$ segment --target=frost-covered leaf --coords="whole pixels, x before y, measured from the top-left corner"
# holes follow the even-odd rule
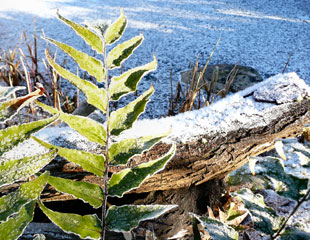
[[[120,76],[113,77],[111,83],[109,87],[109,92],[112,100],[116,101],[120,99],[123,96],[129,93],[136,91],[137,85],[143,76],[144,76],[150,72],[155,70],[157,67],[157,61],[154,55],[154,60],[151,62],[143,66],[138,67],[131,69],[124,73]]]
[[[104,81],[105,76],[103,64],[101,61],[91,56],[68,45],[50,38],[44,38],[61,49],[74,59],[74,61],[78,64],[80,68],[86,71],[92,76],[96,78],[98,82],[100,82]]]
[[[286,197],[296,200],[300,199],[304,194],[305,190],[307,189],[308,179],[301,179],[294,176],[286,172],[286,169],[282,166],[283,161],[279,158],[267,157],[255,157],[256,161],[256,165],[254,170],[256,176],[252,176],[249,170],[246,169],[247,165],[246,165],[229,176],[228,183],[231,185],[245,185],[253,190],[262,189],[271,189],[275,191],[280,195]]]
[[[140,154],[149,149],[155,144],[160,141],[163,137],[167,136],[167,134],[160,134],[162,135],[152,136],[145,136],[137,138],[127,139],[125,139],[119,142],[112,144],[109,149],[109,155],[110,163],[116,165],[121,164],[125,164],[135,155]]]
[[[145,179],[153,175],[163,169],[168,161],[173,157],[175,153],[176,147],[177,146],[173,145],[168,153],[162,157],[156,160],[154,160],[144,163],[132,168],[123,170],[118,173],[113,174],[109,182],[108,189],[110,196],[122,197],[124,193],[125,193],[133,189],[138,188]]]
[[[308,232],[303,231],[298,229],[294,229],[290,228],[291,229],[286,229],[284,233],[281,234],[280,240],[309,240],[310,238],[310,233]]]
[[[25,87],[23,86],[10,87],[6,87],[0,86],[0,100],[5,99],[6,99],[11,95],[15,93],[16,91],[25,89]]]
[[[201,224],[214,240],[238,240],[239,238],[238,232],[234,230],[234,229],[223,222],[213,219],[206,217],[199,216],[195,214],[191,213],[192,216],[199,220]]]
[[[127,20],[124,14],[124,12],[122,8],[120,9],[121,13],[120,17],[110,26],[108,28],[106,31],[104,38],[105,38],[105,42],[107,45],[112,44],[118,40],[122,35],[126,28],[127,24]]]
[[[81,238],[100,239],[101,227],[101,222],[97,216],[98,215],[86,215],[82,216],[77,214],[63,213],[53,211],[47,208],[40,202],[39,201],[39,205],[41,209],[44,213],[52,222],[58,226],[64,231],[68,233],[73,233],[77,235]]]
[[[13,240],[18,239],[20,235],[21,236],[24,231],[26,227],[33,219],[35,205],[35,201],[32,201],[28,203],[28,204],[21,208],[21,210],[7,221],[0,224],[0,239],[7,240]]]
[[[67,193],[90,204],[91,205],[95,208],[99,208],[102,204],[103,200],[103,191],[99,185],[94,184],[86,182],[79,181],[75,181],[67,179],[56,177],[50,176],[48,179],[48,183],[54,187],[58,191],[63,193]]]
[[[120,67],[123,62],[131,56],[135,49],[137,49],[142,43],[144,39],[143,35],[141,33],[140,35],[133,38],[123,43],[119,44],[115,47],[108,53],[107,60],[107,64],[110,69],[117,68],[115,67]]]
[[[46,111],[52,114],[58,113],[60,119],[67,123],[70,127],[78,132],[89,140],[100,144],[103,145],[105,144],[106,135],[106,131],[103,125],[92,119],[86,117],[65,113],[61,112],[56,109],[39,102],[37,102],[38,105]]]
[[[85,170],[90,172],[100,177],[102,177],[104,173],[104,165],[105,159],[104,155],[100,155],[92,153],[86,152],[80,150],[70,149],[59,147],[45,142],[35,137],[32,138],[35,140],[43,146],[50,149],[57,149],[58,151],[58,155],[59,155],[67,160],[75,163],[79,165]]]
[[[101,88],[99,88],[94,84],[89,81],[80,78],[76,75],[67,70],[56,63],[49,54],[47,50],[46,50],[45,54],[48,61],[48,62],[59,75],[66,79],[71,83],[81,90],[86,97],[87,98],[87,102],[92,105],[99,109],[103,112],[105,112],[107,103],[106,93],[105,89]]]
[[[16,213],[26,204],[33,200],[37,199],[47,182],[49,176],[49,172],[45,172],[45,173],[33,180],[29,182],[22,184],[19,188],[19,189],[14,192],[12,192],[0,198],[0,221],[6,221],[8,217],[15,213]]]
[[[21,109],[25,106],[39,97],[43,95],[44,91],[40,90],[42,89],[37,89],[37,90],[29,94],[28,95],[13,99],[4,102],[0,102],[0,123],[3,122],[4,122],[10,119],[16,114],[18,113],[20,109]]]
[[[0,162],[0,186],[6,185],[30,176],[36,173],[49,163],[49,162],[55,158],[57,154],[57,150],[53,150],[45,154],[37,155],[16,160],[4,160]]]
[[[74,22],[67,19],[62,16],[57,12],[58,18],[61,20],[73,29],[78,35],[84,39],[84,41],[100,54],[103,53],[103,42],[101,38],[96,34],[87,28]]]
[[[278,216],[274,210],[270,208],[265,205],[263,196],[259,194],[254,194],[248,189],[242,189],[232,195],[238,197],[244,202],[245,206],[250,212],[252,220],[254,223],[254,228],[257,230],[262,232],[266,234],[272,234],[279,229],[285,218],[281,216]]]
[[[113,206],[109,208],[107,214],[106,219],[107,225],[110,231],[122,232],[126,232],[130,231],[134,228],[137,227],[140,221],[150,220],[156,218],[165,213],[177,207],[177,205],[125,205],[121,206]]]
[[[146,91],[140,96],[135,100],[131,102],[127,105],[124,107],[112,112],[109,120],[111,134],[116,135],[118,135],[123,131],[132,127],[133,124],[137,119],[140,115],[142,113],[145,111],[146,104],[148,103],[149,99],[154,92],[154,88],[152,85],[149,90]]]
[[[306,142],[302,143],[296,138],[292,139],[285,139],[277,140],[282,142],[283,144],[283,152],[288,160],[284,161],[283,160],[285,167],[285,171],[290,174],[302,179],[309,179],[310,177],[310,146],[309,142],[305,141]],[[278,154],[282,154],[280,153],[278,152]],[[305,136],[305,131],[304,134]]]
[[[2,130],[0,130],[0,157],[4,152],[8,151],[21,142],[27,139],[34,133],[45,127],[54,121],[59,117],[55,116],[50,118],[38,121],[33,122],[10,127]]]

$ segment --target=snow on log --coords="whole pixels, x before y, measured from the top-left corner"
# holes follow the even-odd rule
[[[177,153],[163,171],[145,181],[136,192],[143,192],[182,188],[200,184],[214,178],[222,177],[245,164],[250,156],[255,156],[273,148],[274,139],[293,137],[301,133],[303,125],[310,121],[308,110],[310,106],[309,93],[309,87],[294,73],[287,74],[279,74],[253,86],[219,101],[206,108],[161,119],[138,121],[131,130],[124,133],[121,137],[135,137],[171,130],[171,134],[161,143],[157,145],[145,156],[137,157],[135,163],[143,162],[148,160],[157,158],[169,149],[171,143],[177,142]]]

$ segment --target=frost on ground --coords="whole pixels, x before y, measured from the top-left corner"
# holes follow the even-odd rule
[[[0,48],[4,49],[13,48],[18,41],[22,30],[27,31],[29,41],[33,30],[33,17],[36,17],[37,32],[40,36],[42,28],[47,36],[62,41],[79,49],[85,51],[90,48],[63,24],[56,20],[56,9],[59,9],[61,14],[75,21],[88,24],[95,21],[101,21],[108,22],[117,18],[119,14],[119,8],[123,7],[129,21],[129,25],[124,36],[124,40],[138,35],[141,30],[145,37],[144,43],[124,65],[124,69],[144,64],[150,61],[154,52],[159,61],[158,70],[147,77],[145,81],[139,86],[139,93],[147,89],[151,83],[155,86],[156,92],[143,117],[148,118],[156,118],[167,114],[169,102],[170,90],[169,72],[172,68],[174,87],[179,79],[179,72],[188,68],[189,63],[194,61],[199,53],[201,64],[205,63],[218,38],[221,36],[221,41],[215,52],[211,63],[220,63],[233,64],[238,61],[240,65],[246,65],[257,69],[264,76],[281,73],[291,51],[293,56],[286,70],[296,72],[310,84],[310,72],[309,63],[310,48],[309,41],[310,5],[307,0],[284,0],[274,1],[262,0],[258,1],[220,0],[214,1],[194,0],[138,0],[134,1],[116,0],[90,0],[86,1],[70,0],[59,0],[55,1],[47,0],[14,0],[4,1],[0,4]],[[38,56],[42,57],[45,46],[44,40],[39,39],[39,45],[40,51]],[[70,60],[67,65],[75,72],[76,68]],[[59,52],[58,60],[61,64],[64,56]],[[66,89],[69,93],[74,94],[73,88]],[[62,85],[68,87],[64,80]]]

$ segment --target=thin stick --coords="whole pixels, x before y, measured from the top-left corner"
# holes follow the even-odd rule
[[[288,59],[282,72],[283,73],[285,73],[287,67],[293,54],[294,53],[290,52]]]
[[[287,223],[290,219],[295,213],[301,205],[304,201],[305,202],[310,195],[310,187],[307,192],[302,199],[300,199],[295,207],[291,213],[282,225],[280,229],[277,231],[275,235],[273,235],[271,239],[276,239],[281,233],[285,228]]]
[[[26,81],[29,95],[32,91],[31,82],[28,71],[27,70],[22,57],[20,55],[20,60],[22,64],[24,71],[26,79]],[[35,116],[36,114],[36,112],[32,101],[30,104],[30,108],[33,115]]]

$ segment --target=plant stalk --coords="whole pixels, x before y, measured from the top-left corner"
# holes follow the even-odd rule
[[[110,134],[109,131],[109,105],[110,99],[109,92],[108,71],[107,59],[106,52],[106,46],[104,42],[103,51],[104,58],[105,74],[105,86],[107,103],[106,108],[106,133],[105,156],[105,165],[104,163],[105,168],[104,173],[104,194],[102,208],[102,216],[101,218],[102,222],[101,239],[103,240],[105,239],[106,227],[106,216],[107,206],[108,190],[109,176],[108,178],[109,166],[109,155],[108,157],[109,143]]]

